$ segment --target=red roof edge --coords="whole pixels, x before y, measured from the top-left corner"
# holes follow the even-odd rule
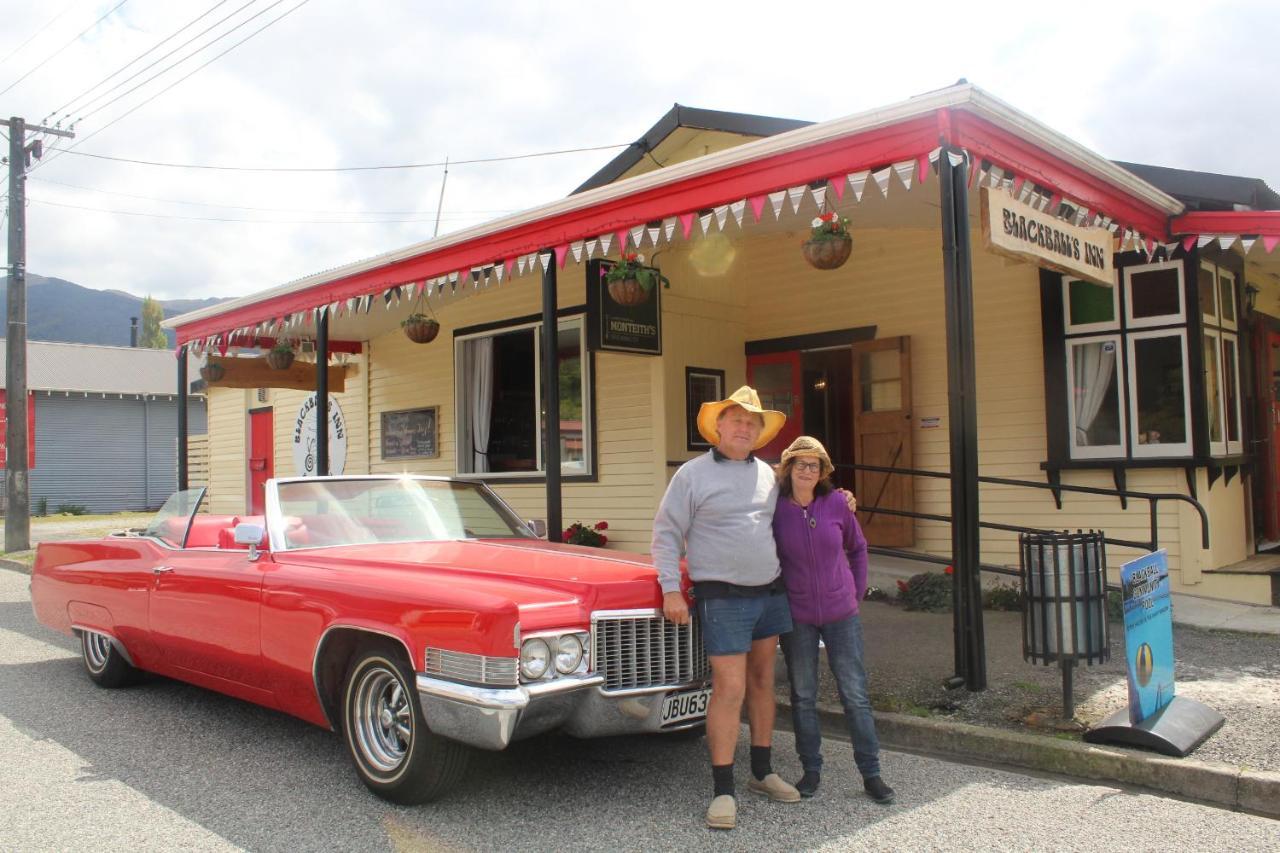
[[[1280,211],[1200,211],[1187,213],[1172,220],[1170,231],[1176,235],[1226,234],[1250,235],[1280,237]]]

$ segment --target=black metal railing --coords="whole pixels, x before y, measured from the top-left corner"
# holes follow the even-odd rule
[[[1199,515],[1202,531],[1202,548],[1209,548],[1209,518],[1202,505],[1190,496],[1174,493],[1160,493],[1022,480],[979,475],[979,483],[1035,489],[1056,492],[1070,492],[1148,501],[1151,539],[1143,541],[1104,536],[1106,544],[1152,551],[1158,549],[1159,535],[1158,509],[1160,501],[1180,501],[1191,505]],[[881,466],[851,463],[842,463],[835,466],[837,470],[871,471],[893,476],[909,476],[951,480],[951,473],[893,466]],[[953,518],[949,515],[866,505],[860,502],[858,508],[860,512],[866,512],[869,518],[879,514],[922,519],[950,524]],[[869,553],[900,557],[941,565],[952,565],[952,559],[904,549],[870,545]],[[1045,534],[1056,532],[1048,529],[979,520],[979,527],[1006,532]],[[1019,569],[980,562],[980,570],[1018,577]]]

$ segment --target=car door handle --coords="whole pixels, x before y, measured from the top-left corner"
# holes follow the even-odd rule
[[[153,568],[153,574],[157,575],[171,573],[174,571],[173,567],[167,566],[158,566]]]

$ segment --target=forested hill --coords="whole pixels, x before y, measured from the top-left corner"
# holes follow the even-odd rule
[[[115,290],[96,290],[57,278],[50,278],[27,273],[28,339],[126,346],[130,345],[130,317],[138,317],[140,328],[143,297]],[[207,306],[224,300],[210,298],[160,300],[166,318]],[[6,276],[0,276],[0,330],[4,327],[4,309],[8,281]],[[175,341],[171,330],[168,334],[170,345]]]

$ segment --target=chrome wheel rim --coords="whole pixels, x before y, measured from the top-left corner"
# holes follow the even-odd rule
[[[402,766],[412,741],[413,729],[413,717],[409,696],[396,676],[384,667],[375,667],[362,674],[353,693],[351,713],[354,739],[363,758],[372,768],[381,773],[390,773]]]
[[[96,673],[101,671],[106,667],[111,650],[111,641],[109,637],[95,632],[84,632],[83,646],[85,661],[90,670]]]

